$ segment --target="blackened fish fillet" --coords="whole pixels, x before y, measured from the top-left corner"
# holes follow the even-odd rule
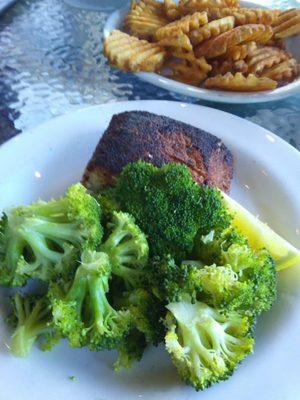
[[[233,158],[231,153],[219,138],[202,130],[167,117],[140,111],[132,111],[118,114],[113,116],[109,125],[99,142],[92,157],[87,166],[83,178],[83,183],[89,188],[95,191],[100,188],[114,185],[116,178],[127,163],[143,160],[158,166],[171,162],[179,162],[188,166],[196,183],[217,187],[226,192],[229,191],[233,173]]]

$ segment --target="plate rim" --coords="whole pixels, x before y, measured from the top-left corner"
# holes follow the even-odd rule
[[[274,138],[277,143],[288,151],[291,152],[300,159],[300,151],[278,135],[254,122],[234,114],[227,111],[220,110],[216,108],[208,106],[180,101],[172,100],[129,100],[125,101],[117,101],[105,103],[101,103],[90,106],[78,108],[78,109],[67,112],[63,114],[49,119],[33,127],[16,134],[16,135],[0,145],[0,157],[2,151],[6,149],[7,146],[11,146],[17,141],[26,140],[27,136],[36,135],[44,135],[43,128],[49,124],[62,120],[71,118],[80,113],[91,112],[100,108],[112,107],[113,105],[117,104],[121,106],[126,106],[126,104],[136,104],[137,106],[141,105],[145,105],[153,103],[160,104],[173,104],[176,106],[181,105],[181,107],[201,108],[216,112],[221,114],[227,118],[231,118],[242,121],[252,127],[259,128],[255,133],[260,139],[263,134],[267,134]],[[237,137],[244,134],[242,131]]]
[[[258,92],[237,92],[208,89],[187,84],[162,76],[154,72],[138,72],[133,74],[143,81],[172,92],[212,102],[218,102],[230,104],[246,104],[261,103],[275,101],[289,97],[300,93],[300,77],[288,84],[273,90]],[[128,5],[116,10],[108,16],[103,29],[103,35],[105,39],[112,30],[118,28],[118,24],[115,23],[116,21],[123,20],[124,15],[128,10]],[[249,7],[249,6],[258,7],[262,9],[270,8],[254,2],[241,0],[241,3]]]

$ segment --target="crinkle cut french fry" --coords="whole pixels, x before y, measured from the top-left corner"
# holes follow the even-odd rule
[[[208,79],[204,82],[204,86],[207,88],[217,89],[229,91],[248,92],[262,91],[275,89],[277,86],[277,82],[271,79],[263,77],[263,78],[250,74],[246,77],[240,73],[232,74],[230,72],[224,75],[218,75],[214,77]]]
[[[163,49],[158,43],[150,43],[145,40],[138,39],[118,30],[114,30],[106,39],[104,43],[104,54],[112,65],[120,69],[133,72],[144,71],[152,72],[161,68],[168,55],[165,49]]]

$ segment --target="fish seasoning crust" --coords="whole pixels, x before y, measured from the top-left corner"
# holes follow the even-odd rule
[[[157,166],[161,166],[165,163],[178,162],[185,164],[190,170],[194,180],[200,184],[206,184],[217,187],[228,193],[233,173],[233,159],[231,153],[221,140],[205,131],[167,117],[161,116],[146,112],[134,111],[114,115],[109,126],[100,140],[84,174],[83,182],[89,189],[96,190],[102,187],[114,185],[116,179],[125,165],[138,160],[149,162]]]

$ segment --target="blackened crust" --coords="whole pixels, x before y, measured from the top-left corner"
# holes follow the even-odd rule
[[[83,183],[91,189],[96,190],[104,186],[110,186],[114,184],[116,178],[127,163],[143,160],[158,166],[171,162],[180,162],[186,164],[190,169],[194,179],[200,184],[205,184],[218,187],[224,191],[229,192],[233,171],[233,159],[231,153],[219,138],[195,127],[167,117],[140,111],[133,111],[114,115],[109,125],[98,144],[84,174]]]

